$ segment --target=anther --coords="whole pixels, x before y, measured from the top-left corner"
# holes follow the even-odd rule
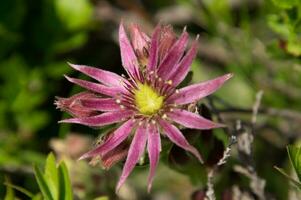
[[[120,105],[120,107],[122,110],[126,108],[125,107],[124,105]]]
[[[172,108],[170,108],[169,111],[172,112],[175,110]]]
[[[165,82],[168,83],[166,84],[172,85],[172,80],[169,80]]]
[[[179,93],[179,89],[177,89],[174,91],[178,94]]]
[[[121,100],[120,99],[116,99],[116,103],[119,104],[121,103]]]
[[[137,124],[140,126],[144,123],[141,121]]]
[[[156,124],[156,121],[155,120],[151,120],[152,125],[153,124]]]
[[[162,119],[166,119],[167,117],[166,113],[165,115],[164,113],[162,116]]]

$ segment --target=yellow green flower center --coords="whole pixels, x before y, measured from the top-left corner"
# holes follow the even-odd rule
[[[134,91],[135,96],[135,100],[136,106],[137,106],[140,113],[146,115],[152,115],[156,113],[160,110],[163,105],[163,103],[164,97],[159,95],[153,88],[148,85],[140,83],[138,83],[138,89]]]

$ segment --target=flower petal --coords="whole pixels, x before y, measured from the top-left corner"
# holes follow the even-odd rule
[[[124,29],[124,27],[122,23],[120,23],[119,32],[119,41],[121,54],[122,64],[125,69],[129,75],[131,75],[135,77],[137,76],[136,72],[138,71],[138,61],[134,51],[130,42]]]
[[[115,148],[108,152],[102,156],[101,157],[101,164],[103,168],[107,170],[109,169],[118,162],[125,159],[127,155],[128,151],[128,145],[126,143],[122,143]]]
[[[177,123],[182,125],[188,128],[197,129],[209,129],[223,127],[224,125],[213,122],[197,114],[184,110],[179,109],[175,109],[171,112],[167,113],[167,117],[168,116],[174,121]]]
[[[148,140],[147,138],[148,143],[147,145],[149,158],[150,166],[150,170],[148,178],[148,192],[150,192],[152,185],[153,180],[155,173],[156,168],[159,160],[159,157],[161,149],[161,143],[160,134],[157,126],[150,126],[148,130]]]
[[[159,24],[155,29],[152,35],[150,48],[149,55],[149,61],[147,66],[149,70],[150,71],[154,71],[157,67],[159,56],[159,42],[161,29],[161,25]]]
[[[114,112],[108,112],[95,116],[91,117],[77,118],[72,118],[59,121],[59,123],[75,123],[90,126],[102,126],[111,124],[123,121],[127,118],[131,116],[134,113],[131,111],[116,111]]]
[[[163,128],[164,132],[169,139],[174,143],[180,147],[190,152],[196,156],[200,162],[203,162],[201,156],[197,150],[197,149],[190,145],[178,128],[166,121],[161,119],[158,120],[158,121],[162,128]]]
[[[171,74],[165,79],[172,80],[172,85],[176,86],[184,80],[190,69],[190,67],[193,61],[197,54],[198,37],[193,43],[190,49],[182,59],[180,63],[179,63],[173,68]]]
[[[89,90],[95,92],[109,96],[116,96],[117,94],[122,92],[121,88],[119,87],[110,87],[99,84],[84,80],[73,78],[69,77],[65,75],[66,79],[71,82]]]
[[[165,80],[166,80],[166,77],[170,77],[169,76],[175,66],[179,61],[183,55],[186,46],[188,41],[188,34],[185,30],[180,37],[171,48],[170,50],[159,66],[158,71],[158,75]]]
[[[123,80],[124,82],[124,78],[112,72],[108,71],[93,67],[82,65],[77,65],[69,63],[68,63],[71,67],[78,71],[82,72],[82,73],[87,75],[104,84],[108,86],[112,86],[121,87],[123,86],[121,84]]]
[[[99,155],[104,155],[116,147],[124,141],[128,136],[131,132],[135,124],[135,121],[133,120],[129,120],[126,122],[116,130],[114,132],[111,137],[102,144],[94,149],[82,155],[79,159],[80,160],[87,158],[92,157]]]
[[[83,106],[81,103],[82,100],[91,98],[95,98],[96,96],[95,94],[87,91],[86,91],[74,95],[68,98],[56,97],[55,105],[57,105],[57,109],[58,108],[69,113],[70,114],[74,117],[88,117],[97,114],[97,111],[94,110]]]
[[[130,32],[132,44],[135,52],[138,51],[142,52],[144,48],[147,49],[148,49],[149,41],[150,43],[150,38],[140,29],[139,25],[134,23],[135,24],[131,24],[130,28]]]
[[[177,39],[176,35],[173,31],[173,29],[171,25],[167,25],[162,27],[160,32],[159,49],[159,58],[158,63],[161,63],[169,52],[172,46],[173,46]]]
[[[92,110],[103,111],[113,111],[120,110],[120,105],[118,105],[114,99],[110,98],[88,98],[90,99],[85,99],[81,100],[81,105],[86,108],[88,108]]]
[[[172,95],[167,99],[167,103],[171,103],[181,105],[191,103],[196,101],[211,94],[221,87],[225,82],[233,76],[232,74],[226,74],[226,75],[218,77],[218,78],[204,82],[203,82],[185,87],[181,89],[176,93]]]
[[[118,191],[125,181],[135,166],[139,159],[142,155],[144,151],[145,146],[147,137],[146,128],[142,126],[138,126],[137,130],[130,146],[127,158],[123,169],[122,174],[118,182],[116,189],[116,191]]]

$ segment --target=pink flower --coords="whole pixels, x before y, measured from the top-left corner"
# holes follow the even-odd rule
[[[176,88],[183,80],[189,71],[191,64],[197,53],[197,38],[192,44],[189,50],[185,53],[186,46],[188,42],[188,34],[185,29],[180,37],[176,37],[171,27],[158,25],[150,37],[140,30],[138,25],[131,25],[131,42],[129,39],[121,22],[119,30],[119,40],[121,52],[122,64],[128,75],[129,80],[111,72],[88,66],[69,64],[75,69],[95,79],[98,83],[67,77],[70,81],[96,94],[84,99],[81,95],[77,99],[85,113],[90,115],[75,114],[75,118],[67,119],[60,121],[66,123],[76,123],[84,125],[98,127],[115,123],[120,123],[119,127],[101,144],[94,149],[84,154],[80,159],[99,156],[107,158],[111,151],[116,152],[116,148],[128,138],[133,138],[128,148],[126,161],[121,176],[117,185],[117,190],[121,187],[133,169],[146,148],[148,153],[150,168],[148,183],[148,190],[150,190],[161,150],[161,144],[160,135],[165,136],[180,147],[196,156],[202,163],[202,158],[197,150],[189,144],[177,126],[178,125],[194,129],[210,129],[223,126],[206,119],[195,113],[190,112],[184,109],[187,104],[193,103],[213,93],[225,83],[233,74],[228,74],[208,81],[191,85],[180,89]],[[68,112],[75,113],[63,103],[65,99],[59,99],[57,105]]]

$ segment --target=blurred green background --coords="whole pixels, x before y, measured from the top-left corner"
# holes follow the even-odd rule
[[[285,150],[285,145],[298,143],[300,139],[301,105],[301,2],[297,0],[240,0],[117,0],[113,1],[93,0],[2,0],[0,7],[0,199],[6,195],[6,188],[3,184],[5,177],[13,183],[35,193],[39,190],[33,175],[33,164],[43,165],[48,152],[54,151],[58,158],[66,161],[70,172],[75,199],[92,199],[104,195],[114,199],[202,199],[195,192],[202,193],[206,185],[206,178],[203,167],[198,165],[186,166],[172,162],[167,158],[171,152],[164,152],[154,183],[153,193],[147,195],[146,188],[147,166],[138,166],[121,193],[116,197],[114,189],[122,164],[117,165],[109,171],[102,170],[100,166],[93,167],[82,161],[76,161],[79,155],[91,147],[92,141],[101,131],[77,125],[59,125],[57,121],[67,116],[54,107],[55,96],[67,97],[82,90],[64,80],[63,74],[84,78],[67,66],[67,62],[97,66],[120,74],[124,72],[121,66],[117,36],[118,25],[122,18],[127,24],[134,22],[139,23],[149,35],[157,23],[171,24],[179,34],[186,25],[192,40],[200,33],[198,56],[192,66],[193,73],[191,82],[203,81],[228,72],[233,72],[236,76],[211,98],[203,101],[206,105],[211,100],[227,125],[233,130],[237,119],[241,120],[248,128],[251,118],[251,111],[257,92],[262,89],[264,93],[255,130],[254,147],[254,161],[258,175],[266,181],[265,191],[273,199],[289,199],[293,190],[287,181],[273,169],[274,164],[289,169],[288,160]],[[230,190],[237,184],[243,190],[248,190],[248,179],[234,172],[232,167],[241,161],[235,150],[231,159],[215,178],[217,199],[226,198]],[[227,133],[220,131],[213,132],[219,141],[227,142]],[[207,150],[200,147],[202,152],[216,149],[215,145],[210,143]],[[28,198],[16,190],[16,195],[21,199]]]

